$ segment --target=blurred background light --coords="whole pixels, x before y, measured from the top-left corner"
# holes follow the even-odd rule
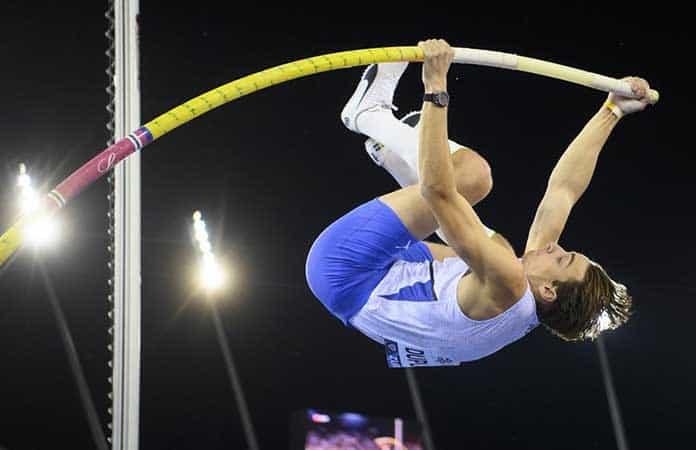
[[[24,226],[24,240],[29,244],[41,247],[55,244],[59,239],[61,232],[61,228],[58,221],[55,217],[39,215]],[[18,203],[21,216],[34,213],[39,209],[41,196],[32,186],[32,179],[28,172],[25,163],[19,163],[19,173],[17,179],[17,186],[19,190],[19,194]]]
[[[227,284],[228,278],[225,272],[212,251],[212,246],[209,241],[209,235],[206,228],[206,224],[200,211],[195,211],[193,215],[193,232],[197,247],[201,254],[199,270],[199,281],[206,290],[211,291],[216,291],[221,289]]]

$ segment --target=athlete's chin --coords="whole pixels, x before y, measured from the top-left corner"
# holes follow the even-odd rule
[[[527,276],[529,276],[537,272],[539,268],[539,256],[536,251],[532,250],[533,251],[529,251],[522,256],[521,261],[523,265],[524,270]]]

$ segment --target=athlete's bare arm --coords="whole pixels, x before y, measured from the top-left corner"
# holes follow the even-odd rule
[[[481,284],[479,292],[499,306],[507,306],[517,301],[525,292],[527,285],[522,264],[511,252],[488,237],[480,220],[467,200],[457,192],[452,163],[449,151],[447,129],[447,108],[440,107],[426,101],[422,109],[419,144],[419,165],[421,177],[421,193],[431,209],[451,247],[471,268],[476,281]],[[425,55],[423,66],[423,81],[426,93],[447,91],[447,73],[453,58],[453,51],[447,43],[441,40],[430,40],[419,43]]]
[[[452,257],[458,257],[455,251],[449,246],[438,243],[424,241],[434,259],[440,261]],[[497,232],[488,238],[513,255],[515,255],[515,251],[510,242]]]
[[[619,117],[608,107],[603,105],[599,111],[593,116],[565,151],[552,171],[544,196],[537,209],[534,220],[529,232],[525,252],[541,248],[550,243],[558,241],[565,226],[572,208],[586,190],[594,173],[599,155],[611,132],[619,121]],[[646,107],[648,100],[646,96],[649,91],[649,85],[645,80],[630,77],[624,79],[631,83],[634,93],[640,94],[640,99],[634,100],[612,94],[608,98],[609,103],[620,109],[616,112],[620,115],[640,111]]]

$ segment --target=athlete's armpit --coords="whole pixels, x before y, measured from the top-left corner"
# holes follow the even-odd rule
[[[492,240],[508,250],[514,255],[516,255],[514,248],[512,246],[506,238],[497,232],[491,236]]]

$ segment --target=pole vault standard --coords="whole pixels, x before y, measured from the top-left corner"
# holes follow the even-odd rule
[[[388,47],[348,51],[317,56],[280,65],[239,79],[202,94],[163,114],[119,140],[101,152],[68,177],[46,196],[40,210],[44,213],[51,213],[61,208],[85,188],[110,171],[118,163],[133,153],[138,151],[156,139],[203,114],[224,104],[262,89],[295,79],[323,72],[376,63],[403,61],[423,61],[424,55],[419,47]],[[635,97],[629,83],[601,75],[537,59],[499,52],[455,47],[454,63],[481,65],[527,72],[558,79],[600,90],[615,92],[628,97]],[[0,267],[13,254],[22,243],[23,227],[32,217],[22,217],[0,237]],[[656,103],[659,98],[658,91],[650,90],[651,103]],[[135,39],[135,32],[130,39]]]
[[[113,337],[111,366],[112,400],[110,428],[112,432],[110,439],[113,450],[137,450],[139,441],[139,414],[141,327],[141,183],[140,154],[135,154],[114,168],[112,182],[113,190],[110,194],[109,234],[114,239],[110,246],[112,277],[109,284],[111,288],[109,296],[113,326],[110,331]],[[113,109],[113,147],[118,145],[129,132],[140,124],[140,105],[138,41],[138,26],[139,0],[113,0],[113,6],[106,14],[113,13],[113,70],[106,71],[113,77],[113,103],[109,109]],[[97,164],[96,168],[98,174],[105,166]]]

